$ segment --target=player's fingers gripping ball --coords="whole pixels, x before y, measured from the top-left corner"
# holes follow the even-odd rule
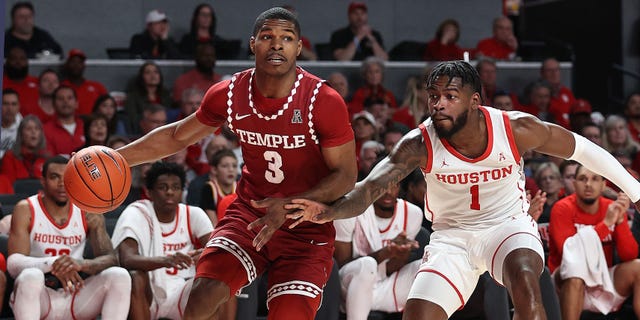
[[[73,204],[90,213],[101,214],[112,210],[122,204],[126,198],[131,186],[131,175],[129,166],[124,158],[116,151],[105,146],[90,146],[79,151],[72,156],[64,172],[64,186],[67,194]]]

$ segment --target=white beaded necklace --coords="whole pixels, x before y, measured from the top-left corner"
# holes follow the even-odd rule
[[[300,84],[300,81],[303,77],[303,73],[298,73],[297,78],[291,91],[289,96],[287,97],[287,101],[283,104],[282,108],[275,114],[271,116],[267,116],[263,115],[259,112],[257,110],[254,105],[252,91],[252,82],[255,71],[255,68],[251,72],[249,82],[248,90],[249,106],[253,112],[258,118],[267,120],[274,120],[283,114],[285,110],[287,110],[295,95]]]

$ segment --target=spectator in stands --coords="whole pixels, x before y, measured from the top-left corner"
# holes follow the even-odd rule
[[[221,76],[214,72],[216,61],[216,54],[215,47],[210,43],[202,43],[197,46],[195,58],[195,66],[194,68],[179,76],[175,81],[173,87],[173,99],[179,106],[182,99],[182,95],[186,89],[193,88],[197,89],[203,92],[207,91],[211,85],[215,84],[221,80]]]
[[[156,104],[152,104],[144,107],[142,111],[142,117],[139,123],[139,131],[140,135],[144,135],[157,128],[166,124],[167,122],[167,117],[166,108],[161,105]]]
[[[86,56],[84,52],[78,49],[70,50],[66,61],[63,67],[65,79],[61,83],[74,89],[76,93],[78,101],[78,106],[77,115],[86,115],[91,113],[96,99],[100,96],[108,93],[108,92],[104,85],[97,81],[85,79],[84,74],[86,66],[85,64]]]
[[[197,50],[198,45],[201,44],[206,43],[214,45],[222,40],[216,33],[217,23],[216,15],[213,7],[206,3],[200,3],[194,10],[191,20],[189,33],[185,34],[180,41],[179,48],[184,58],[193,58]]]
[[[513,25],[510,19],[504,16],[496,18],[493,22],[493,36],[490,38],[485,38],[478,42],[476,49],[477,50],[476,55],[479,57],[487,57],[499,60],[514,60],[516,57],[516,51],[518,47],[518,42],[513,31]]]
[[[381,154],[384,153],[385,147],[380,142],[373,140],[369,140],[363,143],[358,155],[358,182],[365,178],[367,174],[371,169],[373,165]]]
[[[7,50],[16,47],[21,47],[25,52],[29,59],[38,58],[39,54],[47,55],[47,53],[53,54],[62,55],[62,48],[54,38],[46,31],[34,25],[34,19],[35,11],[31,2],[23,1],[15,3],[11,10],[11,27],[5,31],[4,51],[5,57],[9,55]]]
[[[405,91],[405,96],[401,107],[399,108],[393,113],[392,120],[405,126],[410,129],[416,128],[423,120],[423,119],[427,114],[427,93],[422,80],[420,76],[410,76],[407,81],[407,85]]]
[[[235,193],[236,189],[237,172],[238,168],[238,161],[232,150],[228,149],[221,149],[212,155],[210,162],[210,175],[211,179],[204,184],[201,190],[199,207],[205,210],[215,227],[222,217],[222,212],[218,214],[217,209],[219,202],[226,196]]]
[[[538,223],[544,223],[549,222],[551,210],[552,207],[564,194],[562,177],[558,168],[553,162],[545,162],[540,164],[534,174],[535,181],[542,191],[546,193],[546,201],[543,207],[542,213],[537,220]]]
[[[201,191],[207,181],[215,179],[215,173],[208,169],[207,172],[196,177],[189,185],[186,204],[199,206],[201,202]],[[210,161],[215,153],[223,149],[232,149],[232,144],[224,135],[220,134],[213,136],[206,146],[204,148],[204,156]],[[239,175],[237,171],[235,175]],[[207,165],[209,165],[208,161]],[[237,155],[236,160],[237,162]]]
[[[403,124],[396,122],[392,120],[392,115],[393,111],[385,101],[377,98],[373,98],[365,100],[365,105],[364,109],[368,112],[373,115],[376,121],[377,131],[380,135],[381,134],[390,128],[397,128],[405,133],[409,131],[408,127]]]
[[[111,135],[107,141],[107,142],[106,146],[115,150],[128,144],[131,142],[129,139],[123,136],[117,135]]]
[[[44,132],[41,122],[35,115],[26,115],[18,127],[18,132],[15,143],[11,149],[7,151],[2,159],[0,170],[0,174],[6,176],[12,185],[18,179],[34,179],[41,178],[43,165],[49,154],[47,150]]]
[[[603,146],[602,133],[602,128],[596,124],[592,122],[589,122],[584,125],[579,133],[586,138],[599,146]]]
[[[47,160],[43,167],[42,192],[38,193],[18,202],[13,212],[8,245],[9,257],[7,261],[8,271],[15,280],[11,306],[15,315],[25,319],[39,319],[48,317],[67,319],[93,319],[101,315],[101,319],[124,319],[129,309],[129,299],[131,288],[131,279],[126,270],[118,266],[118,262],[105,227],[105,220],[102,215],[88,213],[72,204],[64,190],[64,173],[68,160],[60,155]],[[92,258],[83,256],[87,245],[91,246]]]
[[[555,113],[551,110],[551,86],[544,80],[537,80],[530,83],[525,87],[522,102],[523,104],[519,106],[520,110],[531,114],[544,121],[555,123],[557,118]]]
[[[398,107],[394,94],[383,86],[385,65],[384,67],[384,61],[376,57],[368,57],[362,63],[361,70],[361,74],[364,80],[364,85],[357,89],[354,93],[351,102],[349,105],[351,115],[357,113],[363,110],[365,100],[372,98],[376,98],[381,99],[388,103],[390,107],[395,111]]]
[[[164,12],[154,9],[148,13],[145,20],[146,28],[142,33],[134,35],[131,39],[129,49],[130,53],[134,58],[149,59],[179,59],[181,56],[177,45],[173,39],[169,36],[170,27],[168,18]]]
[[[335,221],[336,236],[334,257],[339,267],[342,307],[346,312],[347,320],[366,320],[371,310],[387,312],[399,312],[403,310],[412,283],[421,263],[421,259],[409,261],[411,251],[419,247],[416,237],[420,231],[423,215],[419,207],[403,199],[398,199],[399,187],[395,185],[388,188],[384,194],[357,217]]]
[[[61,155],[70,156],[71,153],[85,144],[84,128],[83,121],[77,116],[76,112],[78,105],[76,94],[73,88],[61,84],[53,93],[54,103],[55,117],[44,125],[44,131],[48,149],[52,155]]]
[[[93,107],[92,112],[93,113],[101,114],[107,117],[108,121],[108,134],[112,135],[116,134],[122,136],[128,136],[125,120],[121,118],[117,111],[117,107],[115,99],[109,94],[105,94],[98,97],[95,102]]]
[[[504,110],[506,111],[510,111],[514,110],[514,105],[511,94],[510,94],[506,91],[500,90],[496,92],[495,93],[493,97],[493,104],[492,106],[498,109]]]
[[[368,9],[365,3],[361,2],[350,2],[348,9],[348,19],[349,25],[341,29],[334,31],[331,36],[330,45],[333,52],[334,59],[340,61],[363,60],[370,56],[375,56],[382,60],[388,60],[388,55],[384,48],[382,37],[379,32],[373,29],[368,22]]]
[[[558,60],[554,58],[547,58],[542,63],[540,72],[541,78],[549,83],[551,87],[551,104],[553,109],[557,111],[558,115],[557,119],[557,123],[568,129],[569,129],[569,115],[571,106],[576,102],[572,90],[562,84],[560,65]]]
[[[624,114],[627,119],[628,123],[629,131],[632,137],[636,142],[640,143],[640,92],[636,92],[631,94],[626,98],[624,106]]]
[[[495,93],[501,90],[497,84],[497,67],[496,62],[492,59],[484,58],[480,58],[477,63],[475,67],[479,74],[482,85],[482,91],[483,105],[492,106]]]
[[[360,150],[363,144],[367,141],[373,140],[375,141],[378,139],[379,133],[377,129],[376,121],[373,115],[366,111],[362,111],[353,115],[351,124],[353,129],[356,143],[356,155],[360,155]]]
[[[462,60],[466,50],[460,47],[457,43],[460,36],[460,27],[458,21],[454,19],[447,19],[442,21],[436,30],[435,37],[427,43],[424,54],[424,61],[437,61]]]
[[[130,122],[131,131],[134,135],[140,133],[139,123],[141,119],[140,116],[145,107],[156,104],[167,108],[172,106],[172,102],[170,93],[164,86],[162,73],[158,65],[152,61],[148,61],[141,66],[134,81],[127,92],[127,99],[124,107],[127,117]],[[167,121],[165,116],[164,122]]]
[[[382,142],[385,148],[385,153],[389,154],[393,148],[402,137],[402,136],[408,132],[408,130],[402,130],[397,126],[393,126],[388,128],[383,132],[382,137]]]
[[[627,209],[630,203],[629,197],[621,193],[615,201],[603,197],[602,193],[605,188],[605,178],[579,165],[576,171],[575,194],[558,201],[553,208],[549,226],[550,236],[550,253],[548,261],[549,270],[553,273],[559,292],[563,320],[580,319],[583,309],[604,314],[617,310],[628,297],[632,295],[635,315],[640,317],[640,298],[635,288],[640,287],[640,262],[638,258],[638,245],[631,232],[627,217]],[[615,265],[614,250],[621,261]]]
[[[45,123],[54,118],[55,113],[53,105],[53,92],[60,84],[60,80],[57,72],[49,68],[42,71],[38,79],[38,90],[39,94],[38,99],[38,109],[34,114],[39,117],[42,122]]]
[[[347,77],[343,73],[339,72],[332,72],[327,79],[327,83],[340,94],[340,95],[348,105],[350,103],[349,90],[349,83]]]
[[[181,319],[195,275],[195,263],[207,242],[213,227],[203,210],[194,206],[188,206],[180,203],[185,183],[185,173],[178,165],[170,163],[155,162],[146,174],[145,183],[150,200],[141,200],[128,205],[119,218],[113,234],[112,239],[118,253],[121,265],[129,270],[132,278],[131,303],[129,314],[130,319],[155,319],[162,318]],[[172,230],[183,230],[180,232],[172,232]]]
[[[97,145],[106,146],[109,136],[108,125],[108,119],[105,115],[98,113],[91,113],[83,118],[84,123],[85,143],[83,147],[79,148],[80,149],[91,146]]]
[[[19,96],[21,108],[21,113],[24,115],[32,114],[36,113],[38,100],[38,78],[29,75],[29,63],[25,51],[19,47],[14,47],[9,49],[5,57],[3,79],[2,85],[3,89],[10,88],[16,91]]]
[[[640,145],[633,140],[629,132],[626,120],[621,116],[613,114],[607,117],[604,123],[604,129],[602,143],[603,148],[610,152],[618,151],[622,151],[634,157],[636,153],[640,150]]]
[[[22,119],[22,116],[20,112],[20,105],[18,93],[14,90],[9,88],[3,90],[2,97],[1,123],[0,138],[0,158],[2,158],[7,150],[11,150],[17,138],[18,128]]]
[[[582,99],[576,99],[569,109],[569,126],[572,131],[576,132],[580,132],[583,126],[587,123],[591,122],[591,117],[592,109],[591,105],[588,100]]]
[[[559,169],[563,180],[564,196],[572,195],[575,191],[574,183],[575,181],[575,175],[577,167],[579,163],[573,160],[563,160],[560,165]]]
[[[298,38],[301,40],[302,46],[300,53],[297,59],[299,60],[314,61],[318,58],[315,52],[312,44],[308,38],[302,35]],[[298,14],[294,6],[289,4],[281,6],[286,9],[292,13],[297,16]]]
[[[191,181],[197,177],[197,173],[187,165],[186,159],[187,153],[187,149],[183,149],[169,156],[165,157],[162,161],[176,164],[180,166],[185,173],[185,184],[184,191],[181,198],[181,202],[185,202],[188,191],[188,187]]]

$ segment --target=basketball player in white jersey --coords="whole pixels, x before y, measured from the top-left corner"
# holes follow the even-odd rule
[[[131,278],[126,270],[116,266],[118,262],[106,230],[103,216],[84,212],[69,202],[64,188],[63,173],[68,160],[60,155],[47,159],[43,167],[42,192],[19,202],[14,208],[8,244],[8,271],[15,280],[14,288],[10,302],[16,319],[94,319],[100,315],[102,319],[126,319],[130,302]],[[91,246],[95,259],[82,259],[87,241]]]
[[[336,237],[334,257],[340,267],[339,272],[343,310],[349,320],[366,320],[371,310],[387,312],[398,312],[403,310],[414,277],[420,265],[420,260],[408,261],[411,250],[419,246],[415,239],[421,227],[423,214],[421,209],[408,201],[398,198],[399,186],[392,188],[365,210],[362,215],[352,218],[335,221]]]
[[[427,184],[425,211],[426,218],[432,221],[434,230],[409,296],[404,313],[404,319],[445,319],[467,302],[481,273],[488,271],[496,282],[506,287],[512,299],[515,310],[514,319],[546,319],[538,280],[544,266],[542,246],[535,221],[527,214],[528,204],[525,193],[522,153],[531,150],[566,159],[576,160],[591,170],[606,177],[618,186],[640,207],[640,185],[609,153],[582,137],[554,124],[546,123],[531,115],[518,112],[506,112],[481,105],[481,84],[478,74],[469,63],[462,61],[447,61],[435,66],[426,81],[430,118],[400,140],[390,155],[373,169],[371,173],[350,192],[330,207],[303,199],[294,200],[285,208],[301,210],[290,214],[289,218],[319,223],[356,216],[414,169],[420,167],[424,173]]]
[[[140,200],[131,204],[123,211],[115,227],[112,239],[119,255],[121,265],[130,271],[132,276],[132,290],[130,319],[156,319],[161,318],[182,319],[195,273],[195,262],[207,241],[213,228],[211,221],[202,209],[180,203],[185,182],[185,171],[178,164],[165,162],[155,162],[145,175],[145,184],[149,200]]]

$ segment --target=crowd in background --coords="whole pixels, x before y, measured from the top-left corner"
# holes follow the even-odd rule
[[[16,180],[42,178],[43,165],[47,158],[57,155],[67,156],[87,146],[103,145],[116,149],[165,124],[184,118],[196,112],[208,87],[227,78],[215,72],[216,45],[222,38],[216,32],[216,14],[213,7],[207,4],[198,5],[193,12],[190,31],[177,42],[169,36],[169,16],[160,10],[152,10],[146,17],[146,30],[131,37],[129,50],[133,57],[147,60],[132,77],[125,97],[111,95],[99,79],[86,79],[84,75],[86,56],[82,49],[63,50],[50,33],[35,26],[33,4],[19,1],[11,10],[12,23],[5,36],[0,153],[0,193],[11,194]],[[461,48],[457,43],[461,30],[456,19],[444,19],[428,42],[422,55],[425,61],[473,59],[482,82],[484,105],[508,111],[514,110],[529,113],[582,135],[614,155],[637,179],[640,175],[640,92],[628,95],[623,114],[605,114],[595,111],[589,101],[574,96],[572,90],[561,82],[561,70],[557,59],[550,57],[542,61],[539,77],[531,79],[523,92],[508,92],[497,85],[498,68],[495,61],[514,59],[518,46],[511,20],[506,17],[497,17],[493,22],[493,34],[480,41],[475,48]],[[355,2],[348,6],[348,25],[332,33],[330,44],[333,58],[338,61],[362,60],[361,75],[363,86],[353,88],[344,74],[336,71],[327,78],[328,83],[344,98],[348,106],[356,141],[359,177],[365,177],[380,154],[389,153],[398,140],[429,117],[424,79],[429,70],[423,70],[421,75],[408,77],[404,96],[398,97],[384,86],[385,62],[390,57],[382,37],[367,21],[367,4]],[[229,129],[223,129],[163,161],[178,163],[187,174],[183,202],[203,208],[214,226],[224,214],[224,208],[234,197],[236,182],[241,175],[242,156],[237,139]],[[542,209],[534,218],[543,225],[548,223],[555,202],[574,193],[575,163],[537,154],[523,154],[528,189],[532,197],[543,203]],[[417,171],[401,183],[399,196],[424,210],[426,184]],[[183,74],[170,87],[165,81],[155,59],[194,59],[195,67]],[[36,75],[29,74],[29,59],[40,57],[46,51],[65,57],[60,70],[47,69]],[[127,202],[146,198],[142,180],[149,165],[135,167],[132,192]],[[302,37],[301,60],[316,60],[318,56],[308,38]],[[610,184],[604,196],[615,197],[617,189]],[[607,110],[607,106],[599,106],[598,110]]]

